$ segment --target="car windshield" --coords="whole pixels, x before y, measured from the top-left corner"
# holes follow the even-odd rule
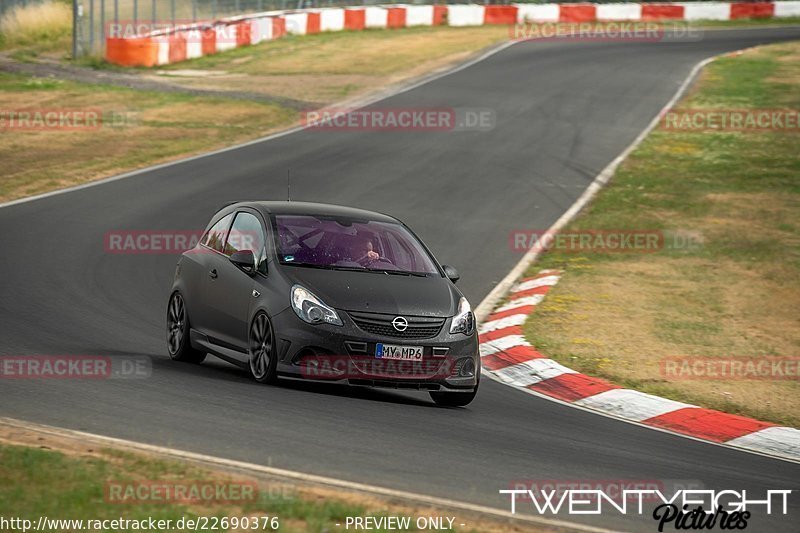
[[[384,272],[390,274],[419,275],[440,275],[430,256],[418,240],[401,224],[340,217],[285,215],[276,215],[274,219],[279,242],[279,258],[282,264],[337,270],[351,270]]]

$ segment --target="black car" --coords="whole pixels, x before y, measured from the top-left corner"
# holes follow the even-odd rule
[[[458,276],[456,269],[438,263],[427,248],[406,225],[391,216],[353,208],[314,203],[265,201],[234,203],[215,213],[197,246],[183,254],[178,262],[168,304],[167,335],[170,356],[176,360],[199,363],[210,353],[248,370],[258,382],[274,382],[278,376],[369,386],[426,390],[438,405],[465,406],[475,397],[480,379],[479,349],[474,316],[466,299],[455,286]]]

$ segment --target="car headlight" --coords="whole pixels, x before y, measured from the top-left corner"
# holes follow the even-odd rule
[[[291,300],[292,308],[299,318],[308,323],[313,324],[324,323],[341,326],[344,324],[334,309],[324,303],[312,293],[300,285],[294,285],[291,290]]]
[[[475,327],[475,319],[469,303],[466,298],[462,297],[459,302],[457,314],[453,317],[450,329],[450,334],[463,333],[470,336],[473,332]]]

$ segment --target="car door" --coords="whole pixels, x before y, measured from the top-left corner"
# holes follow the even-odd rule
[[[209,320],[208,335],[211,342],[220,346],[238,351],[243,354],[247,354],[248,332],[250,311],[255,299],[253,292],[256,286],[253,275],[244,272],[230,261],[230,256],[237,251],[249,250],[253,252],[256,263],[256,275],[264,274],[266,266],[265,239],[264,227],[258,215],[248,210],[241,210],[236,212],[222,251],[214,254],[210,257],[206,294]]]
[[[213,269],[217,267],[216,257],[222,252],[233,220],[233,212],[215,221],[204,234],[198,246],[189,254],[185,255],[182,269],[186,280],[186,303],[191,319],[192,328],[204,334],[208,334],[213,322],[214,314],[213,305],[208,296],[209,285],[209,276]]]

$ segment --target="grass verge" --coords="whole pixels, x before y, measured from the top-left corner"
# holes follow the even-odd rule
[[[616,253],[551,249],[528,273],[544,268],[564,268],[564,276],[524,326],[528,337],[543,353],[578,371],[602,377],[623,386],[690,403],[800,428],[800,382],[795,371],[794,379],[675,379],[661,368],[665,357],[733,358],[797,357],[800,344],[800,140],[796,124],[792,131],[691,131],[665,128],[662,123],[622,165],[611,183],[564,232],[569,233],[591,230],[663,231],[666,247],[654,253]],[[758,48],[718,59],[705,69],[689,95],[677,106],[680,110],[781,109],[797,112],[800,107],[800,42]]]
[[[451,531],[536,531],[541,529],[508,521],[386,500],[374,496],[318,486],[299,484],[276,478],[261,478],[210,469],[127,450],[96,447],[81,440],[0,425],[0,508],[7,510],[6,519],[13,517],[30,520],[35,526],[41,516],[51,520],[83,520],[82,526],[66,523],[45,525],[44,530],[74,531],[94,529],[95,521],[114,520],[171,520],[157,527],[161,530],[180,531],[193,530],[192,526],[179,527],[179,520],[199,520],[211,531],[258,531],[319,532],[343,529],[348,517],[410,517],[410,527],[400,530],[415,531],[417,517],[448,516],[455,518]],[[101,529],[107,531],[136,529],[133,525],[115,527],[112,523],[106,523]]]

